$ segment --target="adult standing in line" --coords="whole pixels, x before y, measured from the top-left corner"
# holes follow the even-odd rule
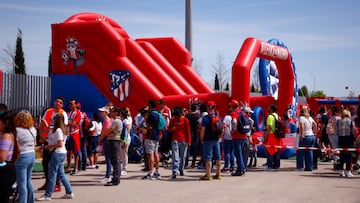
[[[94,112],[92,116],[92,122],[91,120],[94,129],[92,130],[94,131],[87,139],[88,144],[88,148],[89,166],[86,168],[93,169],[97,169],[98,167],[97,163],[98,157],[98,153],[96,150],[101,133],[102,129],[102,124],[100,115],[96,112]]]
[[[184,176],[184,171],[186,154],[188,146],[191,144],[191,138],[190,127],[188,119],[183,115],[182,114],[181,109],[180,107],[176,107],[173,113],[173,117],[170,121],[169,128],[169,130],[172,134],[172,139],[171,143],[172,149],[172,179],[176,178],[179,170],[180,176]]]
[[[14,153],[16,145],[15,133],[15,129],[13,123],[12,113],[4,111],[0,113],[0,184],[0,202],[9,203],[9,198],[13,189],[12,190],[12,186],[16,180],[16,174],[14,162],[17,157],[17,153]]]
[[[303,108],[300,110],[299,125],[299,135],[300,133],[299,147],[313,147],[315,143],[315,139],[314,132],[316,132],[317,128],[317,124],[316,123],[310,115],[307,109],[308,108]],[[313,149],[300,149],[296,152],[299,153],[297,161],[297,170],[304,170],[304,157],[305,159],[305,171],[312,171],[313,167]]]
[[[32,115],[27,110],[22,110],[16,114],[14,120],[14,124],[16,128],[16,138],[20,153],[19,157],[15,163],[16,175],[16,180],[18,189],[19,199],[19,203],[29,203],[34,202],[34,192],[31,179],[33,167],[35,162],[35,149],[37,132],[34,126],[34,121]]]
[[[205,167],[206,173],[204,176],[200,177],[200,180],[209,180],[216,179],[220,180],[222,178],[221,175],[221,168],[220,162],[221,158],[220,145],[219,139],[221,135],[219,135],[217,139],[213,139],[215,138],[211,135],[212,133],[212,117],[217,116],[215,111],[216,105],[217,104],[213,101],[209,101],[207,104],[208,116],[204,116],[202,120],[202,126],[200,132],[200,141],[203,142],[203,159],[205,162]],[[216,168],[216,175],[212,177],[211,174],[212,162],[213,158],[215,160]]]
[[[106,129],[105,130],[104,134],[106,134],[108,138],[109,153],[112,167],[113,167],[113,176],[111,180],[104,185],[107,186],[115,186],[120,184],[121,167],[120,160],[120,145],[121,135],[123,128],[123,124],[120,116],[121,110],[121,109],[115,106],[110,110],[110,115],[113,120],[112,124],[111,124],[110,128]]]
[[[110,110],[110,106],[105,106],[97,109],[99,111],[101,116],[103,119],[103,121],[101,135],[98,141],[98,144],[103,146],[103,151],[105,159],[106,165],[106,169],[105,176],[100,179],[99,182],[104,183],[110,182],[111,180],[111,172],[112,168],[109,151],[108,138],[106,133],[110,131],[106,130],[109,129],[112,123],[112,118],[109,117]]]
[[[80,135],[80,131],[81,113],[77,108],[78,103],[75,99],[71,99],[69,103],[70,112],[68,114],[68,131],[69,135],[67,138],[66,144],[67,154],[67,172],[71,171],[70,172],[70,175],[74,175],[80,172],[78,169],[79,169],[79,162],[81,158],[81,154]],[[71,169],[71,165],[72,155],[74,158],[74,167],[72,171]]]
[[[121,174],[122,176],[126,176],[127,175],[128,157],[128,150],[131,143],[131,137],[130,135],[132,127],[132,119],[129,113],[129,110],[125,109],[122,109],[120,115],[123,123],[125,124],[122,126],[126,128],[122,129],[125,131],[125,137],[126,137],[125,141],[121,143],[120,150],[120,154],[121,170]]]
[[[267,128],[264,135],[264,143],[269,146],[265,146],[267,158],[267,165],[265,169],[265,170],[270,171],[273,169],[275,170],[279,170],[280,166],[280,151],[279,146],[283,146],[282,139],[280,138],[276,138],[274,132],[275,134],[275,127],[276,119],[280,119],[280,118],[277,113],[277,107],[275,104],[271,104],[268,109],[268,114],[266,123],[267,127]]]
[[[64,123],[64,116],[61,114],[57,114],[54,119],[54,126],[52,130],[49,134],[48,139],[49,142],[47,146],[44,147],[51,151],[51,156],[49,166],[49,182],[47,186],[45,194],[38,198],[37,197],[37,201],[51,201],[51,196],[55,186],[55,182],[58,176],[59,177],[64,186],[66,191],[65,195],[60,198],[65,199],[74,199],[74,194],[73,194],[71,185],[66,176],[64,170],[64,163],[66,155],[65,141],[66,137],[66,127]]]
[[[350,148],[354,147],[354,141],[355,141],[354,137],[356,134],[356,130],[354,121],[351,119],[351,115],[350,111],[346,110],[343,110],[342,115],[342,119],[338,121],[336,132],[339,136],[338,144],[339,148]],[[351,172],[351,166],[352,152],[350,152],[345,150],[341,150],[340,153],[340,171],[341,169],[340,176],[342,177],[346,177],[350,178],[354,176]],[[344,163],[346,167],[344,172]]]
[[[234,170],[234,158],[235,160],[234,153],[234,144],[233,142],[231,133],[232,129],[232,119],[231,115],[232,109],[231,105],[228,106],[230,106],[229,111],[223,120],[224,130],[224,135],[222,138],[224,149],[224,166],[221,172],[233,172]]]
[[[244,157],[244,155],[247,139],[247,134],[238,132],[238,119],[240,115],[245,113],[241,111],[239,103],[237,100],[233,100],[232,99],[231,104],[233,111],[231,112],[232,122],[232,138],[234,146],[234,155],[236,159],[237,165],[236,171],[235,171],[230,175],[235,176],[241,176],[245,174],[246,170],[246,161]]]
[[[79,162],[78,170],[80,171],[80,170],[84,171],[86,170],[87,162],[87,148],[86,144],[87,140],[87,136],[84,134],[82,126],[84,121],[87,116],[86,112],[82,112],[81,109],[81,103],[79,102],[78,101],[76,107],[79,112],[80,112],[81,116],[80,123],[80,152],[81,154]]]
[[[196,161],[197,155],[198,157],[199,145],[199,136],[198,121],[200,118],[201,117],[199,112],[197,110],[197,105],[195,104],[191,104],[190,109],[190,113],[188,113],[185,117],[189,120],[191,136],[191,144],[188,150],[187,149],[188,152],[186,158],[186,163],[188,162],[190,154],[192,155],[192,159],[191,166],[193,168],[195,168]]]
[[[144,142],[145,146],[145,150],[147,155],[148,160],[149,170],[148,174],[141,179],[148,179],[152,180],[156,178],[160,180],[161,176],[159,170],[159,163],[160,161],[158,149],[159,149],[159,140],[161,139],[162,135],[162,130],[158,130],[158,125],[160,118],[160,114],[157,112],[156,107],[156,101],[152,99],[149,102],[150,113],[146,119],[147,126],[146,124],[147,132],[146,137]]]
[[[67,114],[63,109],[64,101],[65,101],[63,97],[57,97],[54,102],[54,107],[52,108],[47,109],[42,117],[40,125],[40,142],[43,146],[43,147],[47,145],[48,143],[48,135],[50,131],[53,127],[54,121],[53,117],[54,118],[56,114],[62,114],[64,117],[64,122],[66,126],[68,123],[68,119]],[[37,190],[45,190],[47,186],[48,182],[48,167],[50,159],[50,153],[48,149],[43,148],[43,155],[42,164],[44,172],[45,178],[45,183]],[[58,192],[61,191],[60,182],[58,178],[56,184],[54,191],[54,192]]]

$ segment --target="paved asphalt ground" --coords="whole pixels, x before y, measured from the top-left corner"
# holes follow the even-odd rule
[[[228,173],[224,173],[222,180],[203,181],[199,181],[199,177],[203,175],[205,171],[191,168],[185,169],[185,176],[178,176],[176,180],[171,179],[171,165],[167,168],[161,168],[160,171],[162,176],[162,180],[140,180],[146,173],[141,171],[143,164],[129,164],[128,172],[128,176],[122,176],[120,186],[105,187],[102,183],[96,181],[105,174],[105,164],[100,164],[100,169],[89,169],[73,176],[67,175],[72,185],[75,198],[71,200],[64,200],[59,198],[65,193],[63,185],[61,192],[54,193],[51,202],[57,203],[64,202],[91,203],[124,202],[139,203],[144,202],[148,203],[157,202],[157,203],[168,202],[174,203],[181,202],[192,202],[196,203],[211,202],[219,202],[223,203],[232,202],[275,202],[279,203],[284,202],[323,202],[360,203],[360,175],[356,173],[354,178],[343,178],[339,177],[338,172],[333,170],[330,162],[319,162],[319,169],[311,172],[303,172],[295,171],[295,160],[281,160],[281,167],[280,171],[264,171],[261,165],[265,162],[265,158],[258,158],[258,168],[249,169],[245,176],[237,177],[233,177]],[[44,184],[43,173],[33,173],[33,180],[34,190]],[[41,196],[44,192],[35,190],[35,197]]]

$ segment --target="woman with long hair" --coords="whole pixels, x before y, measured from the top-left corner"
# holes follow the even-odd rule
[[[19,199],[19,203],[29,203],[34,202],[34,192],[32,183],[31,179],[33,167],[35,162],[35,151],[37,131],[34,127],[34,120],[30,112],[25,110],[21,110],[21,111],[17,113],[14,119],[14,124],[16,128],[16,138],[20,153],[19,157],[15,163],[16,173],[16,180],[18,189]]]
[[[59,177],[64,186],[66,191],[65,195],[60,198],[65,199],[73,199],[74,197],[70,183],[67,178],[64,171],[64,163],[66,156],[67,152],[65,146],[66,128],[64,122],[64,116],[61,114],[56,114],[54,121],[54,125],[53,130],[49,133],[48,140],[49,143],[45,147],[50,151],[51,155],[49,166],[49,181],[46,190],[45,194],[36,199],[39,201],[47,201],[51,200],[51,196],[54,190],[57,176]]]
[[[16,159],[16,153],[13,152],[16,146],[16,143],[14,131],[15,131],[12,120],[11,113],[5,112],[1,112],[0,115],[0,184],[0,202],[8,203],[12,190],[12,186],[16,180],[16,176],[14,163],[14,159]]]
[[[304,157],[305,159],[305,171],[312,171],[313,167],[313,150],[310,148],[313,147],[315,143],[315,139],[314,132],[316,132],[317,126],[316,122],[311,117],[307,108],[303,108],[300,110],[299,125],[299,135],[300,133],[299,147],[308,147],[311,149],[300,149],[296,152],[298,153],[297,158],[297,169],[300,170],[304,170]]]
[[[338,121],[336,130],[336,134],[339,136],[338,141],[338,147],[341,148],[349,148],[354,147],[354,141],[355,141],[354,137],[356,134],[356,130],[354,121],[351,118],[351,113],[347,110],[343,110],[342,115],[342,119]],[[343,150],[341,151],[340,152],[340,171],[341,169],[340,176],[343,177],[353,177],[353,175],[351,172],[351,162],[352,156],[351,152]],[[346,166],[346,171],[344,171],[344,163]]]
[[[126,139],[121,143],[120,152],[121,170],[121,174],[122,176],[126,176],[127,175],[128,157],[128,150],[131,142],[131,138],[130,134],[132,129],[132,120],[129,109],[127,108],[126,108],[122,110],[121,109],[120,116],[124,124],[122,125],[126,128],[123,128],[125,135]]]

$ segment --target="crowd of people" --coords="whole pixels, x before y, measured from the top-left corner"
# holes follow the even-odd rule
[[[128,107],[116,107],[110,103],[97,109],[92,115],[89,128],[84,128],[88,115],[81,111],[81,103],[74,98],[69,101],[69,113],[63,109],[65,102],[64,98],[56,97],[52,108],[48,108],[41,117],[38,128],[36,130],[34,119],[29,111],[23,110],[16,112],[8,111],[5,104],[0,104],[0,183],[0,202],[8,202],[16,181],[18,192],[19,202],[50,201],[52,193],[61,191],[61,182],[65,188],[64,200],[74,198],[72,187],[66,175],[76,175],[84,170],[98,168],[98,154],[104,155],[106,168],[104,176],[98,180],[106,186],[115,186],[120,184],[121,176],[128,176],[129,148],[133,135],[138,136],[144,148],[144,170],[148,172],[142,179],[161,179],[160,162],[166,151],[171,151],[171,179],[175,179],[179,176],[184,176],[186,167],[205,169],[205,174],[198,179],[203,180],[221,179],[223,173],[229,173],[233,176],[243,176],[251,167],[257,167],[257,149],[260,144],[264,145],[266,156],[264,171],[277,171],[281,168],[280,157],[283,147],[282,138],[275,136],[277,120],[285,120],[287,124],[290,120],[286,113],[280,116],[274,103],[268,107],[265,129],[260,137],[255,136],[256,131],[252,117],[253,110],[248,106],[241,106],[237,100],[233,100],[229,103],[227,115],[220,115],[216,110],[216,104],[213,100],[206,103],[192,104],[189,109],[178,106],[170,109],[163,100],[158,101],[151,99],[133,118]],[[336,154],[332,149],[340,148],[340,155],[337,163],[342,177],[353,177],[352,169],[357,163],[359,151],[346,150],[355,147],[359,148],[360,140],[357,136],[356,125],[350,111],[333,107],[329,111],[323,106],[319,111],[319,116],[314,115],[309,107],[302,106],[297,120],[296,146],[296,171],[311,171],[317,169],[317,162],[320,156],[326,161],[333,160]],[[46,181],[38,190],[45,192],[42,196],[35,198],[31,178],[35,160],[35,146],[42,148],[42,164]],[[210,174],[214,168],[215,174]]]

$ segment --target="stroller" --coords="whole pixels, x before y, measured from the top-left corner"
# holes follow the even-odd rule
[[[172,157],[171,147],[171,143],[172,137],[170,132],[168,131],[163,131],[163,135],[159,143],[159,149],[160,157],[160,161],[163,167],[166,168],[168,167],[170,158]]]
[[[18,201],[18,194],[17,185],[15,182],[12,186],[12,190],[13,189],[11,194],[9,198],[9,203],[17,203]]]

